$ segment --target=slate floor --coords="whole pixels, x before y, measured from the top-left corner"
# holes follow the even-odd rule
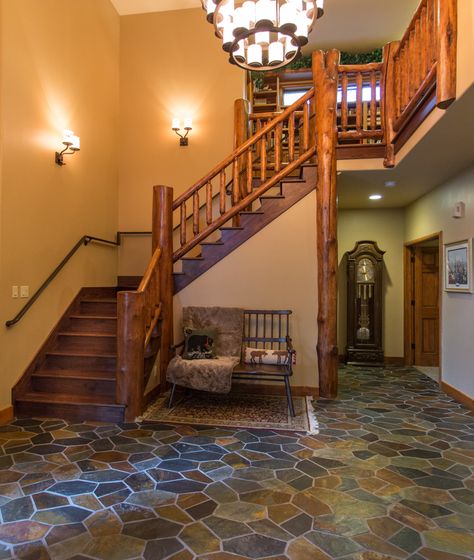
[[[236,560],[244,558],[283,560],[325,560],[333,558],[351,560],[407,559],[414,560],[457,560],[474,557],[474,415],[439,391],[435,382],[415,370],[399,368],[391,370],[342,368],[340,376],[341,393],[338,401],[314,402],[321,428],[319,435],[307,436],[295,433],[143,424],[111,425],[72,424],[59,420],[19,420],[0,428],[0,513],[0,558],[63,559]]]

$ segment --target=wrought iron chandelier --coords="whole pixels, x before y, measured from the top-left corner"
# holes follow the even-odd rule
[[[229,53],[229,62],[247,70],[268,71],[283,67],[292,62],[301,53],[301,48],[308,43],[308,36],[312,29],[314,22],[323,15],[323,0],[201,0],[203,8],[207,13],[207,21],[214,25],[216,36],[222,39],[223,50]]]

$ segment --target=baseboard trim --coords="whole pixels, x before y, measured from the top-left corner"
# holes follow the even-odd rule
[[[451,385],[443,381],[441,381],[440,385],[442,390],[447,394],[471,410],[474,410],[474,398],[471,397],[462,392]]]
[[[405,362],[404,357],[398,357],[384,356],[384,365],[404,366]],[[339,355],[339,363],[341,364],[345,364],[346,362],[346,356],[344,355]]]
[[[14,417],[13,410],[13,406],[10,406],[0,410],[0,424],[6,424],[12,421]]]
[[[278,385],[234,382],[232,386],[232,390],[238,392],[252,394],[260,394],[286,396],[284,384]],[[292,385],[291,388],[293,396],[306,396],[319,397],[319,387],[297,386]]]
[[[404,357],[393,357],[385,356],[384,359],[384,363],[387,365],[404,366],[405,362]]]

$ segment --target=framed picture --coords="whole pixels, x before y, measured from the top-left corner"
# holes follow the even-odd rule
[[[463,292],[467,293],[472,292],[472,241],[469,239],[463,241],[447,244],[445,246],[445,290],[453,292]]]

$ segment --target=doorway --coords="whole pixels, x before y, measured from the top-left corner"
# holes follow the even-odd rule
[[[434,234],[405,244],[405,296],[404,307],[405,321],[404,330],[405,364],[414,366],[438,382],[440,382],[440,321],[441,293],[440,258],[442,254],[442,236],[439,232]]]

